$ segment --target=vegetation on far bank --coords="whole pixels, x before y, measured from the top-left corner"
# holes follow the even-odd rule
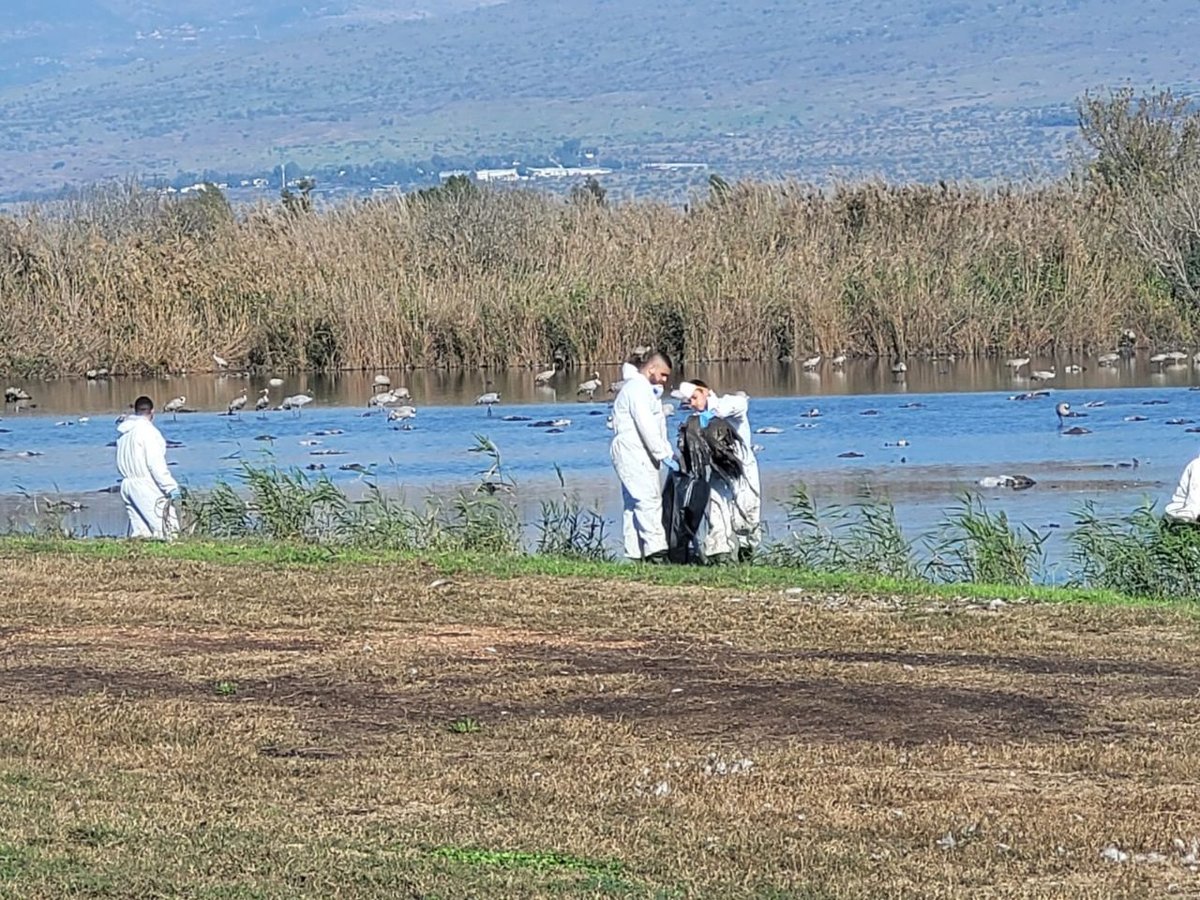
[[[897,358],[918,354],[1049,353],[1112,349],[1125,328],[1153,347],[1195,338],[1200,284],[1200,237],[1193,214],[1200,205],[1200,114],[1169,95],[1141,98],[1124,93],[1079,102],[1081,133],[1095,154],[1063,182],[1034,186],[844,184],[825,192],[803,184],[710,183],[709,194],[682,210],[648,202],[608,205],[602,191],[580,190],[568,201],[526,192],[486,189],[464,179],[406,197],[357,202],[315,212],[304,193],[290,193],[283,204],[236,215],[215,188],[170,200],[142,190],[99,191],[64,206],[0,220],[0,289],[10,325],[0,335],[0,372],[66,375],[101,366],[121,373],[209,368],[214,351],[238,365],[273,369],[423,366],[539,366],[621,360],[632,346],[652,342],[688,359],[775,359],[836,352]]]

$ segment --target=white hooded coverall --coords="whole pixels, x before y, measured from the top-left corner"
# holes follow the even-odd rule
[[[179,487],[166,465],[166,441],[148,417],[135,414],[119,424],[116,456],[118,469],[122,477],[121,493],[130,523],[129,534],[133,537],[151,537],[161,539],[173,537],[178,531],[178,518],[167,496]]]
[[[609,453],[622,486],[623,506],[622,519],[625,553],[628,558],[639,559],[668,550],[662,516],[662,499],[659,471],[660,462],[672,458],[673,452],[667,437],[666,424],[661,401],[647,378],[630,367],[622,370],[626,380],[614,401],[612,416],[613,437]]]
[[[748,398],[740,394],[720,396],[713,394],[708,399],[708,410],[727,421],[740,438],[739,456],[743,465],[743,476],[731,484],[719,477],[713,478],[702,550],[705,558],[723,554],[737,555],[739,549],[754,550],[760,542],[761,501],[759,472],[756,457],[752,449],[752,433],[748,418]]]
[[[1185,468],[1173,496],[1164,509],[1165,516],[1175,521],[1197,522],[1200,518],[1200,456],[1197,456]]]

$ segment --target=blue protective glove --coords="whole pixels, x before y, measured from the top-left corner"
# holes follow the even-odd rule
[[[662,461],[663,466],[670,471],[678,473],[680,469],[678,461],[673,456]]]
[[[177,502],[181,501],[183,496],[181,488],[176,488],[168,493],[167,498],[172,502]]]

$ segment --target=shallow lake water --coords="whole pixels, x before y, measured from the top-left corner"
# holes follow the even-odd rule
[[[963,490],[972,489],[1016,520],[1052,532],[1071,523],[1071,510],[1089,498],[1105,513],[1126,513],[1146,498],[1165,502],[1181,470],[1200,445],[1200,373],[1189,366],[1160,367],[1136,356],[1109,370],[1091,364],[1079,375],[1060,373],[1044,384],[1015,377],[998,361],[912,362],[903,381],[896,381],[887,364],[853,363],[838,371],[825,363],[813,374],[795,365],[694,366],[679,375],[701,377],[726,390],[744,389],[752,396],[752,426],[779,431],[757,434],[769,532],[777,537],[786,530],[783,504],[795,482],[805,481],[819,504],[846,502],[866,487],[894,501],[900,521],[911,534],[931,529]],[[469,450],[477,433],[495,441],[524,508],[532,518],[540,500],[560,492],[554,467],[560,468],[568,488],[603,511],[615,536],[620,494],[608,459],[607,390],[590,402],[577,398],[575,386],[591,372],[559,373],[556,390],[535,387],[532,372],[389,372],[393,384],[409,386],[419,412],[411,430],[400,430],[367,405],[373,373],[332,377],[295,376],[273,392],[275,398],[306,390],[316,401],[301,412],[221,414],[230,398],[248,388],[251,401],[268,376],[191,375],[185,378],[7,382],[32,394],[34,407],[18,411],[8,405],[0,422],[0,515],[15,525],[30,521],[34,503],[59,498],[81,500],[87,508],[68,517],[67,524],[95,534],[122,534],[126,523],[116,496],[100,492],[115,484],[113,419],[140,393],[149,393],[160,406],[172,396],[185,395],[190,413],[160,414],[156,422],[174,446],[167,454],[181,483],[200,490],[222,479],[235,482],[243,462],[318,469],[354,493],[370,478],[418,503],[425,494],[472,486],[488,461]],[[1077,437],[1061,432],[1053,407],[1062,400],[1087,416],[1067,421],[1091,432]],[[980,488],[981,477],[1022,474],[1038,482],[1032,489]],[[472,399],[483,390],[500,390],[503,399],[490,417]],[[536,422],[564,418],[572,421],[557,434]],[[1038,387],[1050,395],[1024,401],[1010,398]],[[603,382],[618,377],[616,366],[599,370]],[[1034,361],[1034,368],[1049,368],[1053,361]]]

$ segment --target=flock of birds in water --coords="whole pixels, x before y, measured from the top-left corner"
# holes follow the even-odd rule
[[[386,420],[400,430],[411,430],[419,412],[408,387],[394,386],[388,374],[375,374],[367,403],[368,411],[386,410]],[[308,393],[287,394],[273,405],[272,390],[284,386],[284,380],[273,376],[251,401],[251,391],[244,389],[226,403],[225,416],[239,416],[250,409],[264,418],[269,411],[290,411],[297,415],[315,399]],[[1044,386],[1059,376],[1056,366],[1024,372],[1032,360],[1026,357],[1013,357],[1003,363],[1015,380],[1026,380],[1043,385],[1008,396],[1011,401],[1031,401],[1049,397],[1052,390]],[[1054,405],[1060,434],[1080,437],[1093,432],[1077,421],[1090,415],[1064,401]],[[1192,356],[1182,351],[1168,351],[1149,356],[1150,363],[1162,369],[1192,363],[1200,368],[1200,352]],[[1020,491],[1037,483],[1025,475],[1001,475],[983,477],[977,482],[984,487],[1009,487]],[[595,371],[577,386],[576,396],[579,400],[594,401],[607,385]],[[9,386],[4,393],[5,406],[18,411],[36,406],[31,395],[23,388]],[[572,420],[564,418],[534,421],[532,416],[510,415],[503,419],[530,423],[555,434],[570,426]],[[1099,355],[1095,360],[1100,367],[1112,367],[1133,354],[1125,336],[1126,345],[1119,350]],[[174,418],[183,413],[193,413],[184,394],[165,401],[161,410]],[[501,401],[500,391],[486,390],[475,397],[474,404],[486,407],[488,417]],[[548,388],[563,371],[558,364],[534,374],[534,385]],[[824,357],[819,354],[803,359],[799,364],[802,371],[813,373],[820,367]],[[817,406],[800,415],[805,421],[795,427],[810,429],[822,414]],[[213,352],[214,372],[220,375],[234,374],[227,360]],[[901,381],[908,369],[902,360],[891,364],[892,375]],[[783,428],[768,425],[754,429],[757,435],[783,434]],[[104,368],[86,371],[87,380],[105,379],[110,374]],[[1079,364],[1065,365],[1062,374],[1075,375],[1087,370]],[[838,354],[827,361],[838,370],[846,364],[845,354]],[[1103,399],[1084,402],[1084,410],[1095,410],[1105,406]],[[1176,418],[1165,420],[1167,425],[1193,425],[1193,419]],[[615,381],[607,384],[608,395],[615,395],[625,382]],[[885,443],[885,447],[905,448],[910,442],[903,439]],[[843,459],[863,458],[862,452],[848,451],[837,455]],[[1148,416],[1135,414],[1124,416],[1126,422],[1148,421]],[[675,414],[674,404],[662,403],[667,416]],[[1139,460],[1116,464],[1123,468],[1137,468]],[[1166,404],[1166,399],[1148,399],[1143,405]],[[58,424],[87,423],[87,416]],[[901,408],[922,408],[923,403],[904,403]],[[878,410],[866,409],[860,415],[878,415]],[[318,445],[320,441],[302,441],[303,446]],[[308,468],[323,469],[324,464],[312,464]],[[1200,433],[1200,425],[1185,430]],[[40,455],[35,450],[16,455]],[[118,424],[128,414],[117,417]]]

